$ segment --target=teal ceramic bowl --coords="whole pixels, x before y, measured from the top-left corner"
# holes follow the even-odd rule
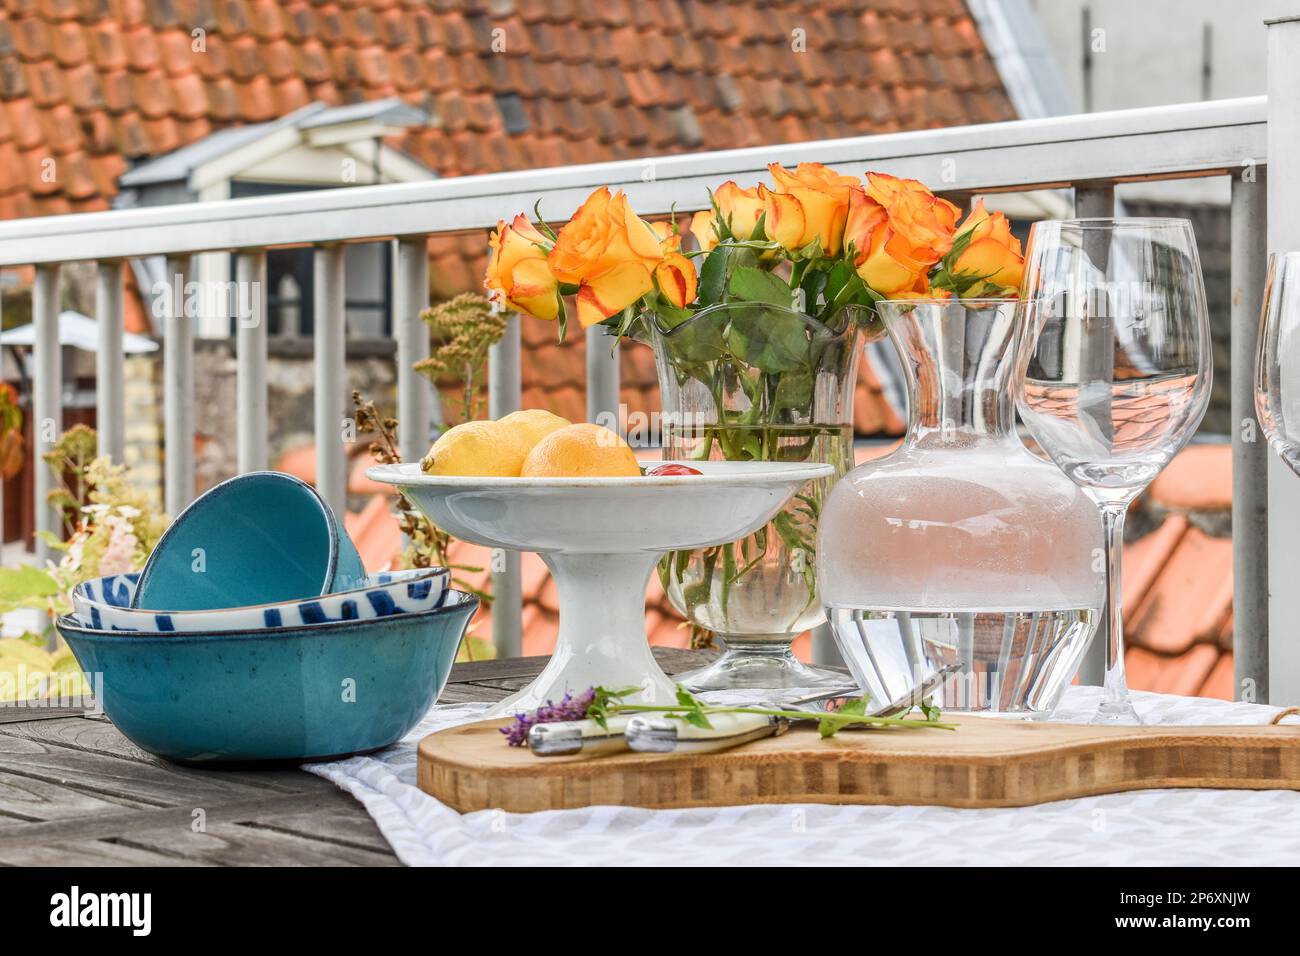
[[[424,612],[306,626],[217,633],[129,634],[90,629],[71,616],[60,617],[55,625],[102,696],[103,710],[121,732],[143,750],[176,761],[201,764],[321,760],[369,751],[392,744],[413,728],[442,691],[478,598],[451,589],[442,607]]]
[[[295,601],[358,587],[366,575],[356,549],[327,503],[311,485],[284,473],[265,471],[244,474],[220,483],[192,502],[170,525],[147,560],[135,592],[131,608],[158,611],[198,611]]]

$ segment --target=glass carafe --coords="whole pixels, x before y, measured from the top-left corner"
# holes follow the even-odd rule
[[[823,508],[818,541],[818,587],[843,658],[871,700],[882,703],[904,694],[941,667],[953,671],[935,697],[945,709],[1034,716],[1050,712],[1073,677],[1100,618],[1104,602],[1105,569],[1097,508],[1060,470],[1026,450],[1015,428],[1013,379],[1016,374],[1017,302],[1006,300],[909,300],[878,303],[877,308],[902,359],[909,392],[909,425],[903,444],[892,454],[854,469],[833,488]]]

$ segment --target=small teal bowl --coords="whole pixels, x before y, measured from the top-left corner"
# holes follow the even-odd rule
[[[199,764],[326,760],[382,748],[397,741],[414,727],[443,690],[466,628],[479,603],[475,596],[451,589],[442,607],[426,612],[288,628],[156,636],[94,630],[65,615],[55,623],[100,697],[106,714],[126,737],[147,752],[178,762]]]
[[[243,474],[218,484],[196,499],[172,522],[151,553],[139,578],[131,608],[160,611],[197,611],[294,601],[358,587],[366,574],[354,545],[326,502],[312,486],[291,475],[268,471]]]

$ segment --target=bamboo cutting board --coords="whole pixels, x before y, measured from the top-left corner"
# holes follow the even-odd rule
[[[1300,789],[1300,726],[1104,726],[1029,722],[945,715],[945,721],[959,724],[958,731],[895,729],[883,731],[847,731],[823,740],[810,725],[717,754],[675,756],[624,753],[605,757],[535,757],[527,749],[508,747],[499,731],[507,720],[483,722],[433,733],[418,745],[419,788],[461,812],[494,809],[519,812],[611,805],[657,808],[705,807],[759,803],[937,805],[966,808],[1021,806],[1117,791],[1160,788]]]

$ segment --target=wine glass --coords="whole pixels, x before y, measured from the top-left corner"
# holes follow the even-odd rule
[[[1290,252],[1270,255],[1262,312],[1255,376],[1255,404],[1260,423],[1272,449],[1295,473],[1300,474],[1300,307],[1300,253]]]
[[[1121,605],[1121,560],[1124,520],[1129,505],[1192,437],[1206,410],[1212,384],[1212,349],[1202,274],[1191,223],[1184,219],[1100,218],[1041,222],[1031,227],[1022,289],[1024,326],[1020,357],[1025,380],[1017,401],[1022,419],[1045,453],[1098,504],[1104,531],[1104,567],[1107,577],[1105,693],[1094,722],[1140,723],[1129,697],[1125,676]]]

